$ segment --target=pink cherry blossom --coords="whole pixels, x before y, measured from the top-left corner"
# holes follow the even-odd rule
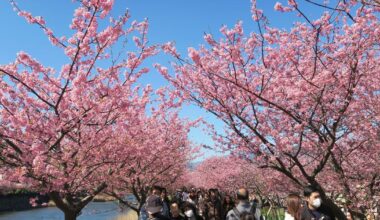
[[[229,29],[225,26],[221,30],[221,39],[214,39],[210,34],[205,37],[206,43],[198,48],[189,48],[188,59],[177,55],[174,59],[188,62],[177,62],[173,67],[175,77],[162,67],[158,68],[183,98],[200,106],[226,123],[226,129],[222,135],[215,131],[210,131],[218,148],[237,156],[245,155],[253,167],[264,169],[271,169],[273,173],[279,173],[299,189],[310,183],[319,187],[326,202],[338,217],[344,219],[344,215],[338,206],[340,196],[352,202],[350,208],[359,212],[376,206],[379,193],[379,156],[380,151],[378,134],[380,69],[378,45],[379,40],[379,8],[375,5],[354,1],[345,6],[345,10],[335,9],[333,13],[324,7],[325,11],[316,19],[309,18],[298,6],[297,1],[288,1],[289,7],[297,11],[304,21],[295,23],[287,30],[269,26],[269,21],[253,0],[251,10],[253,18],[261,29],[257,32],[253,32],[244,35],[242,29],[239,25]],[[282,5],[276,4],[275,8],[281,11],[285,11]],[[357,11],[354,15],[348,11]]]
[[[0,129],[1,148],[0,169],[2,176],[0,184],[17,185],[48,195],[65,214],[65,219],[75,219],[78,213],[99,193],[106,190],[110,192],[116,189],[125,191],[129,189],[125,184],[139,179],[150,185],[161,172],[173,183],[176,176],[182,174],[186,164],[192,157],[193,148],[187,137],[190,128],[195,122],[185,121],[178,117],[179,106],[183,103],[167,90],[161,90],[162,96],[155,98],[153,89],[149,86],[137,85],[138,78],[150,71],[144,64],[145,60],[158,53],[157,46],[148,44],[147,36],[148,26],[147,21],[129,23],[129,16],[128,12],[117,19],[107,19],[113,4],[113,0],[82,0],[74,13],[71,25],[73,35],[56,38],[52,30],[42,18],[22,10],[12,1],[16,11],[29,22],[42,28],[51,42],[59,48],[68,58],[58,71],[39,62],[26,52],[19,52],[14,62],[0,66],[1,77],[0,88],[0,116],[2,125]],[[111,58],[112,46],[125,40],[135,38],[136,51],[124,51],[119,60]],[[108,24],[104,29],[100,28],[100,22]],[[148,112],[150,106],[155,106],[157,110]],[[170,156],[177,160],[166,160]]]

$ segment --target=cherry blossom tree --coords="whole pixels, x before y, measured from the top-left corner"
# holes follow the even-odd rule
[[[164,186],[169,188],[175,184],[185,172],[190,161],[198,148],[193,148],[187,137],[189,131],[198,121],[187,122],[179,118],[177,111],[167,109],[161,105],[158,109],[153,111],[150,117],[146,117],[145,113],[141,115],[140,124],[130,129],[122,131],[119,135],[121,149],[119,151],[116,159],[119,164],[113,175],[114,177],[109,183],[107,192],[116,198],[123,204],[139,213],[147,198],[150,187],[154,185]],[[122,197],[128,193],[132,193],[138,202],[137,206]],[[173,104],[167,105],[167,101],[163,101],[164,105],[169,106],[173,106]]]
[[[19,52],[14,62],[0,66],[1,77],[0,86],[0,141],[2,182],[22,184],[32,190],[48,194],[55,203],[64,213],[67,220],[76,219],[82,208],[92,200],[94,196],[107,187],[107,181],[118,163],[114,156],[119,145],[117,131],[133,128],[138,123],[136,115],[144,113],[151,100],[151,87],[141,89],[136,84],[136,79],[150,70],[142,67],[143,60],[157,53],[156,46],[148,46],[146,37],[148,25],[147,21],[127,23],[130,21],[128,12],[118,18],[110,18],[109,14],[114,0],[82,0],[74,3],[79,5],[74,13],[70,28],[73,33],[70,37],[58,37],[47,24],[43,18],[22,10],[13,2],[14,9],[30,23],[40,27],[53,45],[61,49],[67,57],[67,63],[63,63],[60,70],[43,65],[26,52]],[[115,57],[112,49],[113,45],[124,42],[133,35],[136,51],[122,51]],[[109,24],[103,30],[99,24]]]
[[[379,116],[378,112],[380,82],[379,43],[380,31],[379,16],[380,6],[375,2],[359,1],[338,1],[338,5],[320,4],[310,0],[306,2],[325,10],[319,18],[311,19],[302,11],[298,1],[290,0],[287,5],[276,3],[275,9],[282,12],[298,14],[304,21],[296,21],[289,30],[270,27],[268,18],[256,6],[256,1],[252,1],[252,18],[257,23],[258,31],[244,34],[241,21],[232,28],[221,27],[222,38],[217,39],[209,33],[204,36],[206,43],[198,49],[188,48],[188,58],[182,57],[176,50],[173,44],[167,44],[162,48],[177,59],[173,66],[176,73],[174,77],[168,73],[168,69],[157,64],[157,68],[173,85],[185,99],[197,104],[223,121],[228,126],[224,134],[214,134],[214,140],[224,149],[243,155],[256,166],[282,173],[299,187],[312,184],[319,188],[326,203],[332,209],[339,219],[346,219],[337,204],[325,194],[330,188],[340,189],[340,193],[353,203],[364,204],[354,188],[358,185],[365,189],[359,190],[370,200],[379,195]]]
[[[245,181],[242,179],[246,161],[240,160],[236,158],[228,157],[212,157],[206,159],[199,164],[194,171],[190,171],[187,178],[190,185],[193,185],[198,188],[204,188],[208,189],[213,188],[217,188],[223,191],[228,192],[233,192],[241,187],[249,185],[243,182]],[[252,175],[252,181],[254,178]]]
[[[283,198],[290,192],[295,192],[298,190],[294,184],[280,173],[274,173],[267,169],[260,169],[254,166],[248,161],[242,158],[231,156],[220,157],[214,156],[216,157],[207,158],[198,165],[195,170],[189,171],[186,177],[188,184],[201,188],[217,188],[225,192],[233,194],[239,189],[243,187],[248,189],[257,196],[260,200],[269,202]]]

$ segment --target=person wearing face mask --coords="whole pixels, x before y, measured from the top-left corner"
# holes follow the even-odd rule
[[[160,197],[158,196],[161,196],[162,190],[163,189],[159,186],[155,185],[153,186],[152,186],[149,192],[151,197],[153,195]],[[148,203],[145,203],[142,207],[140,211],[139,217],[138,220],[147,220],[149,216],[146,210],[146,204]],[[146,200],[145,202],[147,202]]]
[[[146,207],[146,211],[148,214],[148,220],[170,220],[170,218],[162,214],[163,208],[163,204],[162,200],[159,196],[155,195],[152,195],[147,198],[145,209]]]
[[[183,211],[185,216],[185,220],[203,220],[203,218],[202,217],[198,215],[196,208],[193,204],[189,202],[185,202],[183,205]]]
[[[333,220],[334,218],[329,213],[327,209],[327,207],[323,206],[323,202],[319,191],[316,187],[310,185],[304,188],[304,194],[306,202],[306,205],[302,208],[301,213],[301,220]]]

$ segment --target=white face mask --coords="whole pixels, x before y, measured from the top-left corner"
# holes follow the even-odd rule
[[[323,201],[319,198],[316,199],[312,202],[312,206],[316,208],[319,208],[321,206],[322,202]]]
[[[184,213],[188,218],[190,218],[194,216],[193,210],[189,210]]]

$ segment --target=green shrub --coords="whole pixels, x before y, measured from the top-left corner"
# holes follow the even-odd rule
[[[283,208],[272,208],[268,214],[269,207],[263,207],[261,211],[262,216],[265,217],[266,220],[282,220],[284,219],[285,211]]]

